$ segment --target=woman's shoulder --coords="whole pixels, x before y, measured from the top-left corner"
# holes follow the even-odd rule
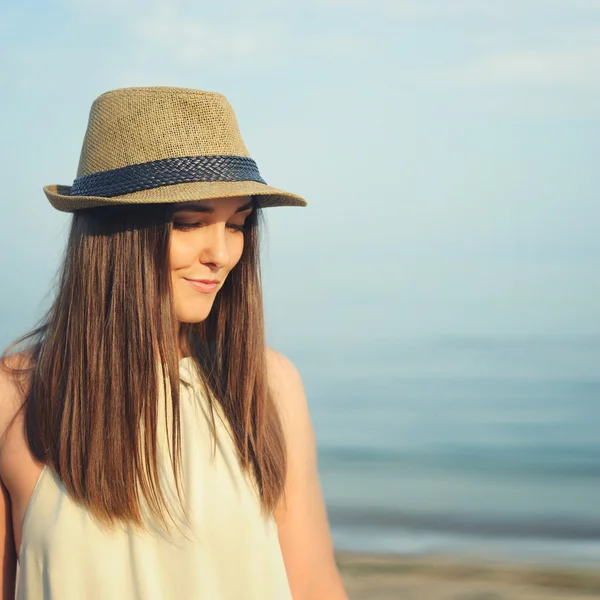
[[[0,358],[0,452],[4,439],[6,430],[23,404],[24,399],[27,389],[31,364],[31,354],[27,351],[13,354]]]
[[[14,394],[15,390],[25,389],[28,381],[32,363],[32,356],[30,351],[24,351],[22,352],[10,354],[0,358],[0,390],[10,396]],[[3,394],[0,398],[0,402],[5,399]]]
[[[310,437],[312,433],[308,405],[300,373],[292,361],[285,355],[271,348],[267,348],[267,368],[269,385],[276,405],[283,422],[286,436],[301,437]]]
[[[286,356],[280,352],[271,347],[267,347],[266,350],[267,362],[267,366],[269,370],[269,375],[273,374],[278,373],[282,370],[288,369],[295,368],[291,360]]]
[[[272,348],[268,347],[266,352],[267,358],[267,370],[269,383],[273,390],[281,392],[285,390],[291,391],[295,389],[297,390],[302,387],[301,377],[298,370],[294,364],[287,356]]]

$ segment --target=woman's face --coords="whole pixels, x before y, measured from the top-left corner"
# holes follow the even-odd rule
[[[194,201],[177,203],[174,208],[173,223],[170,245],[170,264],[174,302],[176,316],[179,322],[192,323],[200,322],[207,318],[217,294],[229,273],[241,258],[244,245],[244,235],[243,228],[246,218],[252,211],[251,197],[245,196]]]

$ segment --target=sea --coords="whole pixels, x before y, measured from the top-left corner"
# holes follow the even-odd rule
[[[281,348],[295,363],[302,376],[317,441],[319,474],[334,543],[337,550],[398,554],[455,553],[563,565],[600,565],[600,336],[459,336],[445,335],[382,339],[360,339],[343,342],[316,340]]]

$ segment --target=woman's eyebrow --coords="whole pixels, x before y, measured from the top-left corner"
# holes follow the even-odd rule
[[[206,205],[200,204],[185,203],[185,204],[175,206],[175,211],[183,211],[196,212],[201,213],[210,214],[214,213],[214,208]],[[252,201],[251,201],[239,207],[235,212],[236,213],[243,212],[253,207]]]

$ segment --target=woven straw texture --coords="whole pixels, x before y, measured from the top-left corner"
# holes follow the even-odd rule
[[[157,86],[122,88],[106,92],[97,97],[92,104],[77,171],[77,178],[97,173],[169,158],[197,156],[223,156],[250,157],[241,135],[236,117],[227,99],[219,93],[187,88]],[[44,192],[53,206],[62,212],[111,204],[173,202],[248,195],[256,195],[260,206],[306,206],[306,201],[298,195],[278,189],[257,181],[192,181],[144,189],[111,197],[97,196],[71,196],[71,186],[57,184],[44,186]]]

